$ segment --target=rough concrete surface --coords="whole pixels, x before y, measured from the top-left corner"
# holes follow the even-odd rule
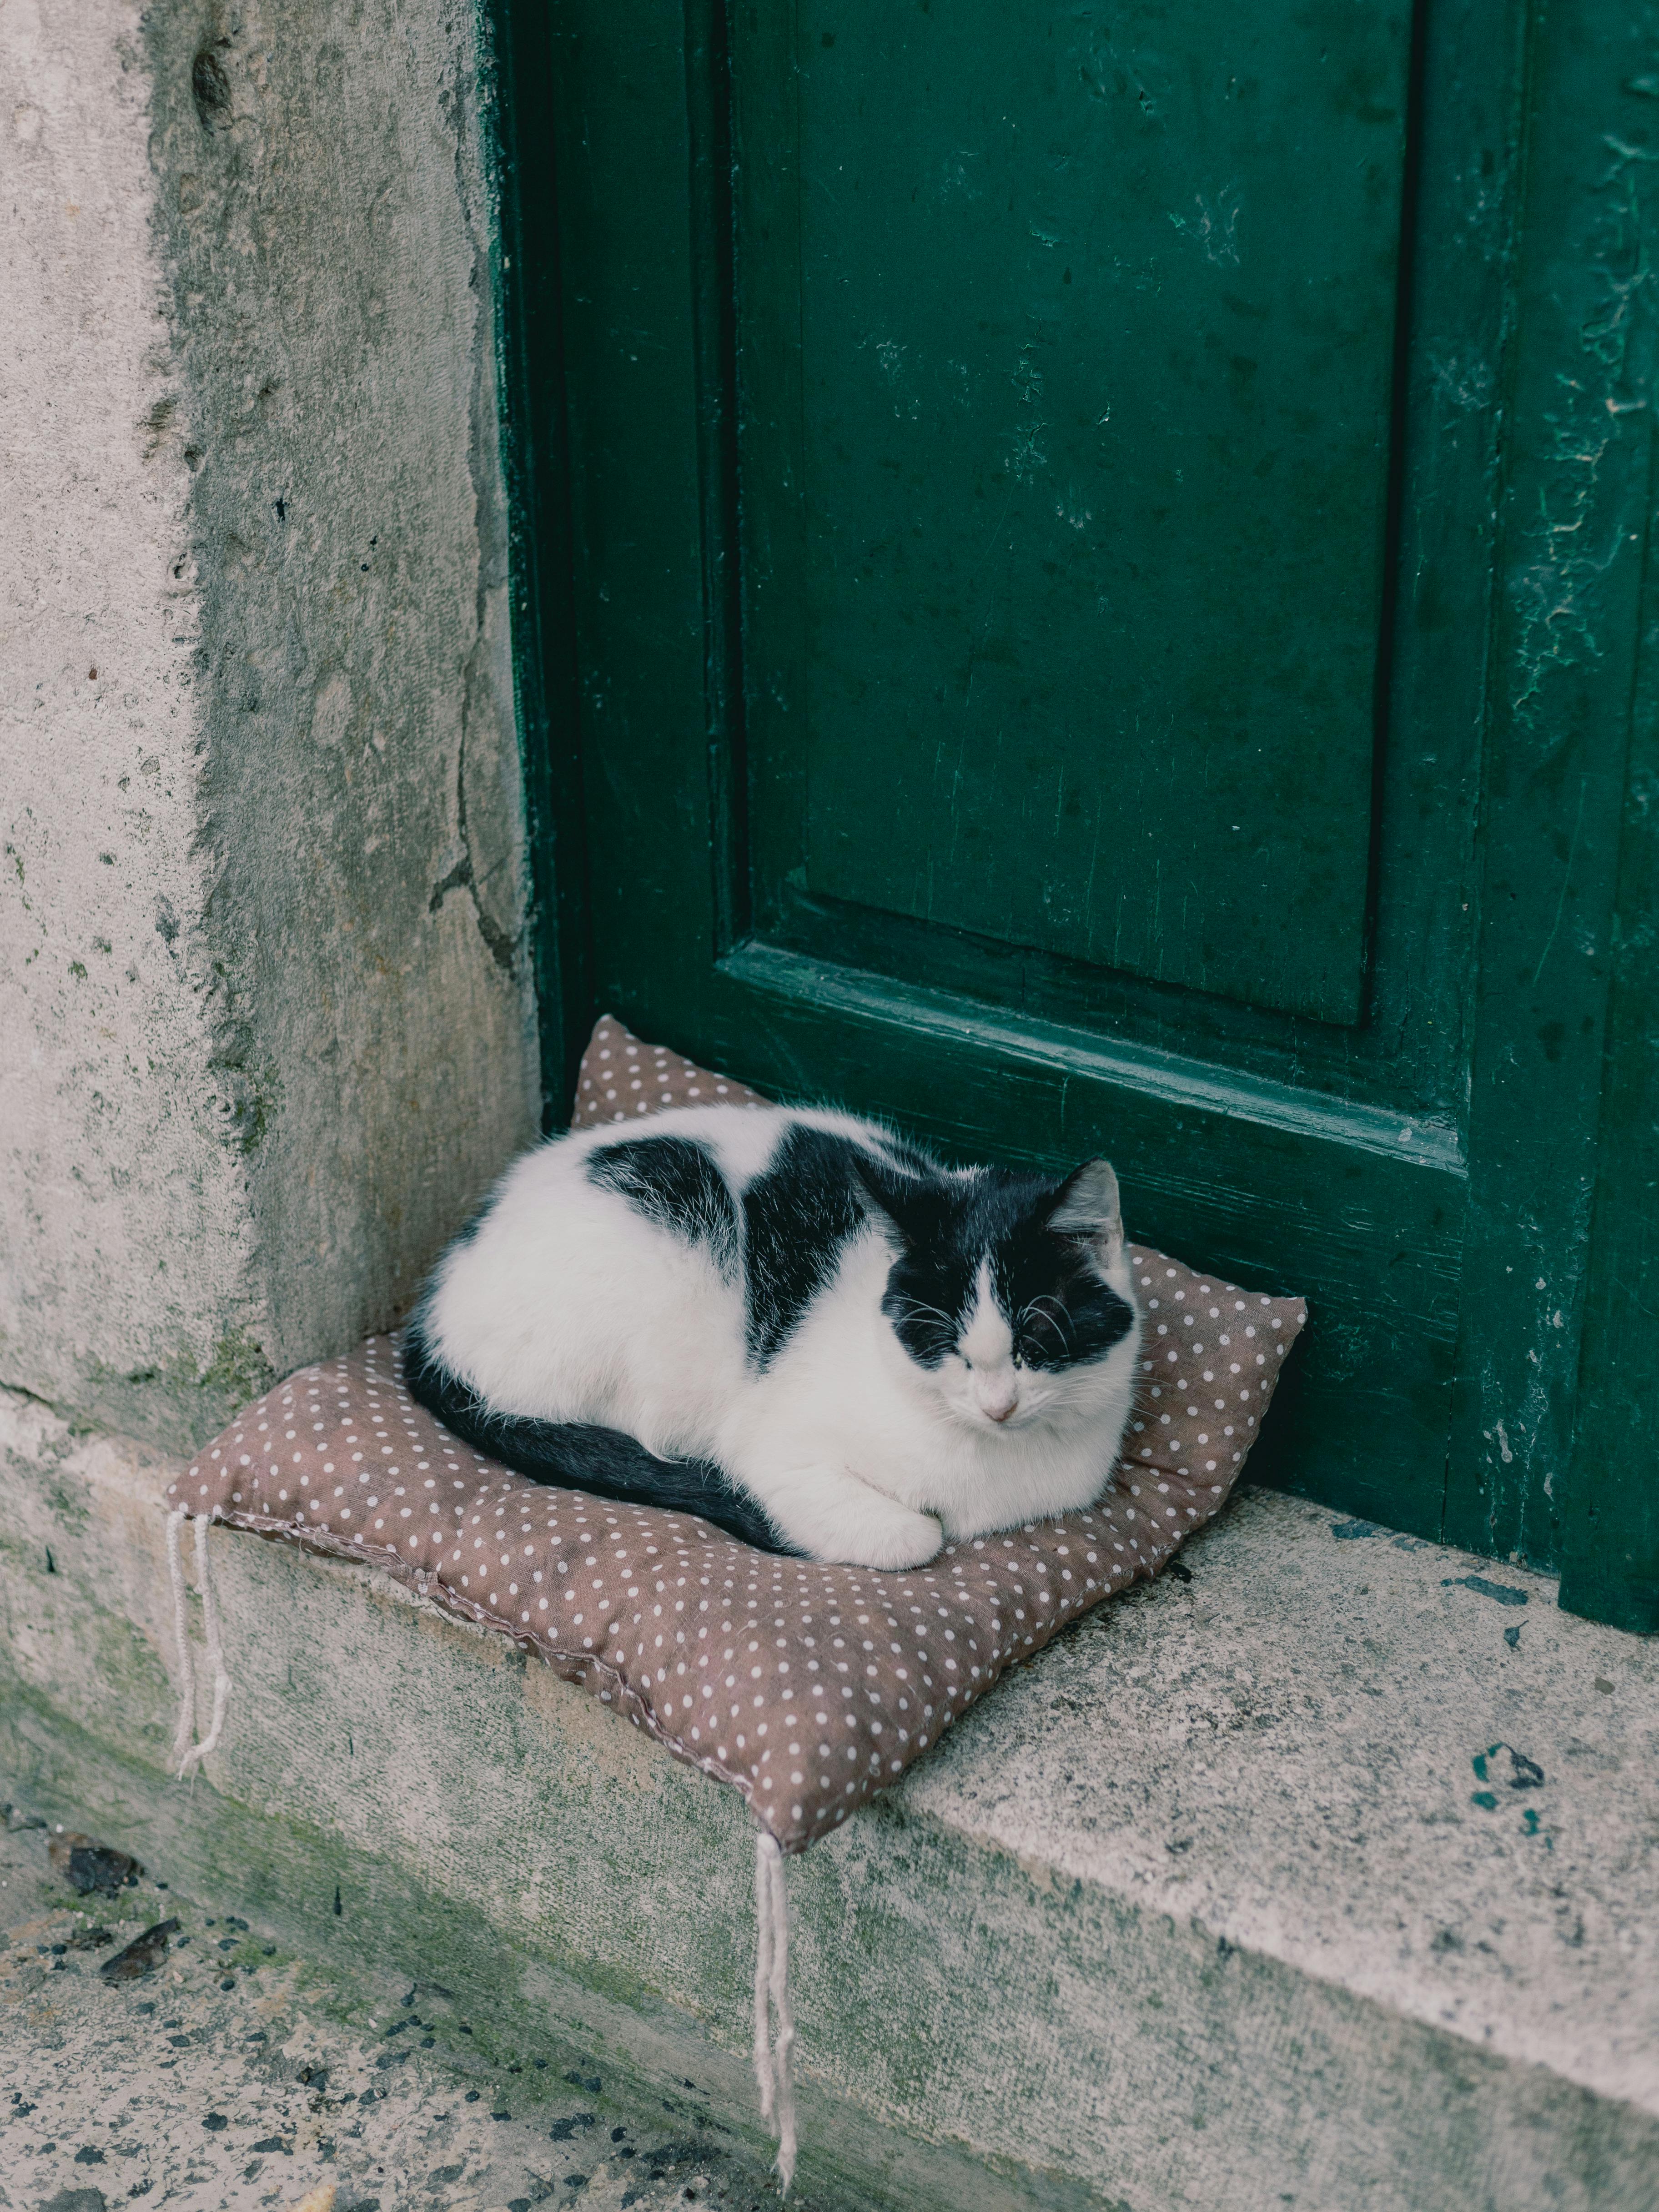
[[[1651,1954],[1659,1875],[1651,1784],[1659,1759],[1659,1651],[1554,1611],[1548,1582],[1344,1523],[1304,1503],[1255,1495],[1187,1548],[1186,1572],[1103,1608],[999,1686],[895,1792],[791,1867],[805,2187],[872,2205],[1387,2208],[1387,2212],[1652,2212],[1659,2204],[1659,1984]],[[191,1894],[219,1895],[231,1870],[246,1910],[337,1974],[356,1952],[453,1989],[503,2052],[561,2039],[653,2095],[688,2075],[708,2089],[711,2112],[759,2152],[746,2057],[752,1944],[749,1833],[739,1803],[496,1639],[455,1626],[374,1576],[220,1529],[212,1547],[238,1686],[227,1737],[191,1797],[160,1772],[173,1717],[157,1498],[168,1467],[72,1439],[36,1408],[12,1404],[1,1529],[15,1689],[0,1717],[0,1759],[38,1802],[139,1852],[164,1850]]]
[[[11,0],[0,14],[0,296],[7,301],[0,391],[3,602],[0,656],[5,823],[0,943],[0,1146],[6,1169],[0,1230],[0,1376],[66,1401],[93,1398],[100,1368],[141,1369],[181,1358],[198,1371],[251,1319],[251,1225],[242,1157],[222,1139],[213,1101],[214,1012],[199,927],[209,885],[196,844],[198,750],[204,732],[192,658],[200,616],[191,574],[191,473],[179,441],[158,434],[179,409],[161,260],[152,239],[147,81],[136,53],[138,9]]]
[[[50,1401],[183,1449],[269,1378],[385,1321],[489,1179],[534,1129],[538,1109],[507,624],[505,514],[497,447],[488,207],[474,11],[434,0],[87,0],[71,9],[13,0],[0,9],[3,509],[4,903],[0,908],[1,1377]]]
[[[1494,2053],[1540,2066],[1659,2117],[1659,1646],[1559,1613],[1553,1580],[1430,1545],[1280,1497],[1257,1492],[1192,1559],[1194,1581],[1065,1642],[951,1734],[908,1784],[909,1802],[1016,1856],[1202,1925],[1238,1948],[1261,1952]]]
[[[615,2083],[538,2055],[491,2067],[469,2051],[471,2027],[443,1991],[418,1983],[351,2001],[234,1910],[207,1911],[149,1876],[112,1897],[77,1895],[47,1863],[48,1833],[25,1808],[9,1807],[0,1869],[0,2205],[25,2212],[106,2212],[134,2201],[191,2212],[304,2204],[312,2212],[526,2212],[545,2203],[581,2212],[667,2212],[667,2207],[756,2212],[779,2201],[775,2179],[725,2139],[693,2080],[647,2102],[618,2100]],[[179,1923],[156,1965],[136,1980],[112,1984],[100,1970],[137,1936],[171,1917]]]

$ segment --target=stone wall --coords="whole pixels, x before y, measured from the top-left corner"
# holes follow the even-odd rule
[[[443,0],[9,1],[0,11],[0,242],[3,784],[4,894],[0,921],[0,1381],[88,1418],[183,1449],[270,1378],[387,1320],[494,1173],[535,1130],[538,1109],[522,817],[507,617],[506,520],[497,441],[489,187],[475,14]]]

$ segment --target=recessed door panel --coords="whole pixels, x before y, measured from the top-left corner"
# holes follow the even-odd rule
[[[799,9],[786,97],[775,27],[735,41],[737,94],[765,118],[745,138],[737,309],[757,918],[800,891],[1262,1006],[1352,1024],[1362,1012],[1408,28],[1407,7],[1187,4],[1107,9],[852,0]]]

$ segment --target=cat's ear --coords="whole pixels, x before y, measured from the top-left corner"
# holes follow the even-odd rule
[[[1124,1240],[1118,1182],[1109,1162],[1097,1158],[1081,1164],[1063,1182],[1048,1216],[1047,1226],[1058,1232],[1088,1241],[1103,1263],[1112,1264],[1121,1255]]]
[[[908,1245],[923,1242],[937,1212],[936,1194],[919,1177],[904,1172],[878,1152],[855,1145],[849,1152],[853,1166],[860,1184],[875,1207],[890,1221]]]

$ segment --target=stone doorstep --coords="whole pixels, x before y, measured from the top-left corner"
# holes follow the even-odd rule
[[[1297,1500],[1255,1493],[1188,1547],[1186,1571],[1103,1608],[999,1686],[896,1790],[789,1868],[803,2104],[803,2201],[907,2206],[1395,2208],[1402,2212],[1659,2208],[1659,1646],[1559,1613],[1550,1581],[1365,1528]],[[740,1802],[495,1637],[453,1623],[380,1576],[221,1529],[212,1541],[235,1691],[225,1743],[192,1791],[164,1778],[173,1714],[160,1492],[173,1466],[121,1438],[77,1439],[33,1402],[0,1394],[9,1662],[21,1680],[0,1724],[0,1757],[46,1795],[154,1860],[164,1849],[193,1894],[238,1893],[354,1971],[396,1970],[459,1989],[498,2039],[557,2035],[650,2084],[696,2072],[726,2122],[758,2140],[746,2063],[752,1946],[750,1828]]]

